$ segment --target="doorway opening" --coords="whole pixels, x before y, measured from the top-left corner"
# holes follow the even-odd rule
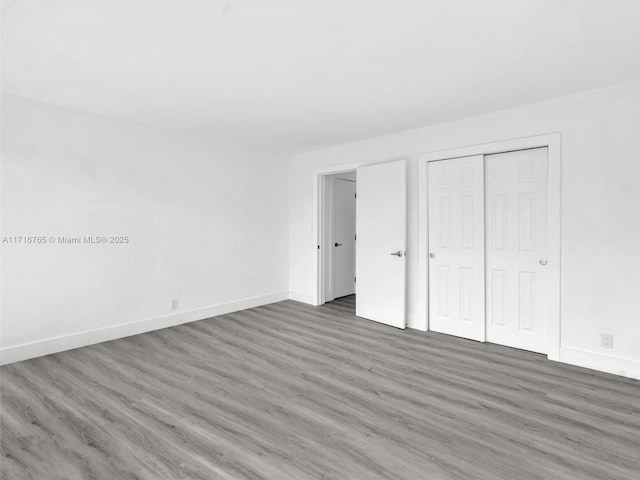
[[[356,196],[357,175],[355,169],[338,173],[322,176],[321,223],[321,265],[322,293],[321,304],[341,298],[350,297],[355,303],[356,283]]]
[[[341,180],[355,180],[357,193],[343,195],[356,205],[355,214],[345,224],[354,229],[343,236],[352,247],[355,259],[354,290],[358,291],[355,299],[356,316],[399,328],[406,328],[406,160],[395,160],[386,162],[368,164],[354,163],[339,166],[325,167],[314,170],[314,209],[316,213],[312,230],[316,234],[318,255],[315,269],[316,285],[315,305],[320,305],[348,292],[348,288],[341,292],[336,275],[343,267],[345,283],[351,284],[352,260],[340,261],[340,254],[347,253],[345,242],[338,239],[335,232],[334,213],[343,214],[349,207],[335,205],[340,190],[348,191],[348,183]],[[344,176],[346,172],[353,172],[358,178]]]

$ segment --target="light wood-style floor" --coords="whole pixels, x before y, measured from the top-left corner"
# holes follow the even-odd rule
[[[289,301],[5,366],[1,370],[1,480],[38,479],[275,479],[408,480],[470,479],[557,479],[640,480],[640,382],[547,361],[543,356],[489,344],[482,344],[437,334],[398,330],[354,317],[353,296],[316,308]]]

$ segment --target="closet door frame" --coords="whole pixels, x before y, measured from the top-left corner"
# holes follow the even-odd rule
[[[548,342],[548,359],[560,361],[561,304],[560,299],[561,277],[561,203],[561,133],[545,134],[469,146],[420,154],[418,158],[419,183],[418,188],[418,289],[419,321],[417,326],[424,331],[429,330],[428,305],[428,280],[428,187],[427,168],[428,162],[477,155],[486,155],[535,148],[544,147],[548,148],[548,177],[547,181],[548,201],[547,217],[548,221],[548,243],[549,247],[548,266],[549,281]]]

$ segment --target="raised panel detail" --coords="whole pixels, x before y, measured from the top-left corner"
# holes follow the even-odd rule
[[[450,237],[451,213],[450,202],[449,198],[443,197],[438,199],[438,206],[440,226],[439,233],[440,231],[440,236],[439,240],[441,248],[446,248],[450,247]]]
[[[535,226],[535,205],[536,199],[534,193],[521,193],[519,196],[519,248],[521,252],[526,252],[534,250],[535,234],[536,229]]]
[[[507,176],[507,172],[505,167],[501,166],[497,166],[493,169],[493,173],[492,178],[494,184],[501,184],[506,182]]]
[[[506,326],[506,312],[507,284],[508,274],[506,270],[493,269],[491,273],[492,296],[491,301],[492,316],[491,319],[492,324],[498,326]]]
[[[460,312],[462,321],[471,322],[472,320],[472,308],[473,286],[473,269],[464,267],[460,268]]]
[[[493,248],[496,250],[506,250],[508,245],[507,230],[507,209],[508,205],[507,201],[508,199],[506,194],[498,194],[493,196],[492,200],[493,206]]]
[[[462,247],[465,249],[472,249],[473,245],[473,214],[474,216],[473,207],[473,197],[469,196],[461,197],[461,210],[462,232]]]
[[[438,269],[438,315],[441,317],[449,317],[450,279],[450,267],[446,266],[439,266]]]
[[[532,182],[535,180],[534,169],[533,165],[528,162],[523,162],[519,164],[518,174],[519,182]]]
[[[522,331],[532,332],[534,329],[534,323],[535,313],[534,309],[535,291],[535,273],[529,272],[519,272],[519,328]]]

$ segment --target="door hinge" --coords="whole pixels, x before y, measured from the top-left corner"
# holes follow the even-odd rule
[[[320,249],[320,245],[318,245],[317,247],[318,251]]]
[[[357,198],[357,193],[355,193],[354,196],[354,198]]]
[[[355,276],[354,277],[354,282],[358,281],[357,280]]]
[[[354,240],[357,240],[357,235],[354,235]]]

